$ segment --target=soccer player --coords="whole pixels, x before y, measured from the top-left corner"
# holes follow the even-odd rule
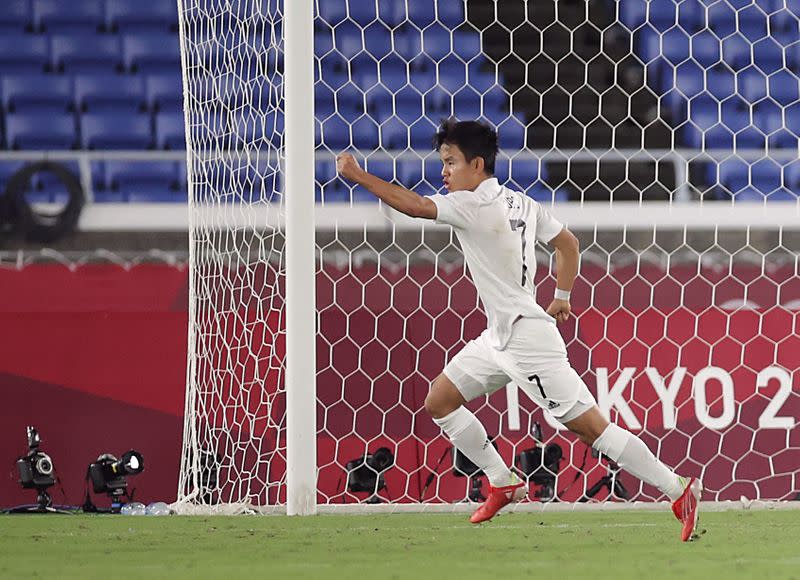
[[[502,186],[493,175],[498,148],[496,131],[476,121],[457,122],[451,119],[443,122],[433,141],[443,163],[442,176],[448,194],[425,197],[372,175],[360,168],[354,157],[344,152],[337,156],[337,170],[342,177],[366,188],[388,205],[409,216],[428,219],[451,226],[457,234],[468,268],[488,318],[488,329],[458,352],[435,380],[425,401],[425,408],[457,448],[487,475],[491,489],[487,499],[470,518],[474,524],[490,520],[501,508],[526,496],[528,486],[505,464],[476,416],[464,406],[467,401],[494,391],[512,381],[583,441],[641,480],[655,486],[672,500],[673,512],[682,523],[682,541],[688,541],[694,535],[702,486],[698,479],[684,480],[659,461],[639,438],[605,419],[584,382],[569,364],[565,344],[555,324],[567,321],[571,314],[570,293],[579,268],[579,241],[540,204],[523,194]],[[550,244],[555,250],[557,269],[557,287],[551,304],[544,310],[534,299],[533,285],[535,264],[534,247],[537,240]]]

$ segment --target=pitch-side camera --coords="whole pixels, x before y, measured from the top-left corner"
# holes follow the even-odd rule
[[[350,461],[346,464],[347,478],[347,487],[349,492],[366,492],[371,494],[364,503],[382,503],[377,492],[386,488],[384,472],[394,465],[394,456],[388,448],[382,446],[373,453]]]
[[[543,502],[556,501],[556,487],[557,475],[560,470],[560,464],[563,458],[563,449],[556,443],[542,444],[541,427],[538,422],[533,424],[533,436],[537,444],[533,447],[525,450],[515,457],[515,465],[526,477],[529,483],[540,487],[533,494]]]
[[[33,426],[27,426],[27,435],[28,453],[17,460],[17,467],[22,487],[26,489],[36,489],[38,493],[37,501],[39,509],[49,508],[52,504],[52,499],[46,490],[55,484],[54,467],[52,459],[45,453],[39,449],[41,442],[38,432]]]
[[[91,482],[93,491],[98,494],[105,493],[111,497],[112,504],[111,511],[119,511],[123,503],[123,497],[129,501],[133,500],[132,494],[128,494],[127,489],[128,485],[127,476],[141,473],[144,468],[143,456],[135,450],[130,450],[118,458],[111,454],[103,454],[93,463],[88,466],[87,477]]]

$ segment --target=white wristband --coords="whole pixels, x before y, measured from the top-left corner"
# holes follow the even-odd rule
[[[560,300],[569,301],[570,299],[571,292],[569,291],[563,290],[556,288],[554,295],[554,298]]]

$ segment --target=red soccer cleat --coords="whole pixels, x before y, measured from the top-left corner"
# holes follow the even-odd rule
[[[672,510],[677,519],[681,521],[683,526],[681,536],[682,541],[685,542],[695,538],[695,532],[698,521],[698,513],[699,503],[703,489],[700,480],[692,477],[681,496],[672,503]]]
[[[477,524],[489,520],[501,509],[511,503],[519,501],[527,495],[528,491],[528,487],[523,481],[509,486],[497,487],[489,486],[489,494],[486,500],[473,514],[470,518],[470,523]]]

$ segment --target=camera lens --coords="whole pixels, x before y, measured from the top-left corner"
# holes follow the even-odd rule
[[[35,465],[37,470],[41,475],[51,475],[53,471],[53,465],[51,459],[46,454],[42,454],[37,457]]]

